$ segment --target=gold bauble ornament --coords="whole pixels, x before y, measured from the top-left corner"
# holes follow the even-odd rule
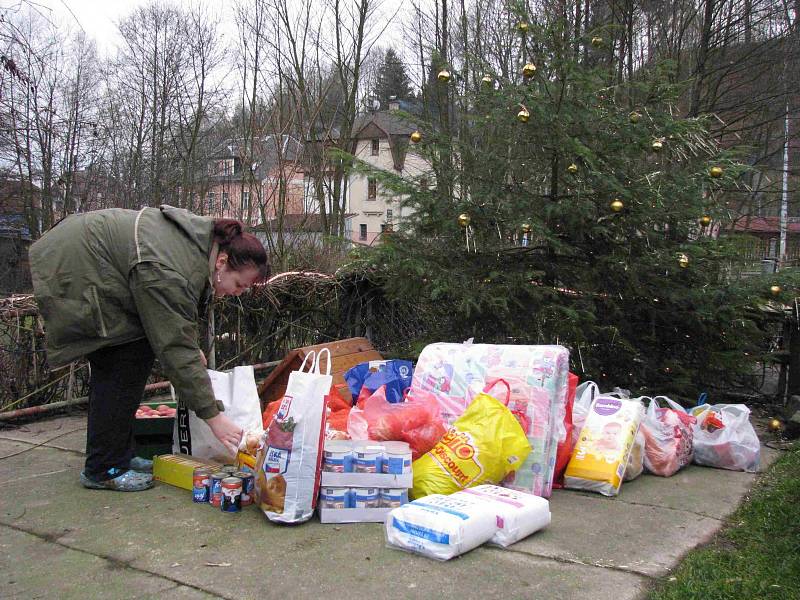
[[[451,76],[450,72],[446,69],[443,69],[438,73],[437,77],[440,82],[447,82],[450,80]]]
[[[591,38],[591,44],[593,47],[598,48],[602,46],[604,42],[603,38],[598,36],[596,36]]]
[[[533,76],[536,72],[536,68],[535,64],[531,63],[527,63],[523,66],[522,73],[525,78],[529,78]]]
[[[663,148],[663,142],[660,140],[654,140],[651,145],[652,150],[655,152],[660,152]]]
[[[522,123],[526,123],[529,121],[530,115],[529,111],[525,108],[524,107],[518,112],[517,116],[518,120],[522,122]]]
[[[522,21],[517,24],[517,28],[518,32],[522,33],[526,33],[528,30],[529,26],[527,22],[523,21]]]
[[[777,285],[772,285],[770,288],[770,292],[774,295],[779,295],[782,291],[782,290],[781,286]]]
[[[422,134],[417,130],[414,131],[414,132],[410,134],[410,141],[415,144],[420,142],[422,139]]]
[[[570,163],[572,164],[568,165],[567,170],[569,173],[573,174],[577,173],[578,169],[578,165],[574,163]]]
[[[629,115],[629,121],[634,124],[638,123],[639,122],[641,118],[641,114],[640,113],[636,111],[632,111]]]
[[[458,222],[461,227],[465,228],[470,225],[471,220],[471,216],[467,213],[463,213],[458,216]]]
[[[623,210],[624,206],[624,204],[620,199],[616,198],[610,203],[610,206],[611,210],[615,212],[619,212]]]
[[[493,84],[493,79],[490,74],[485,74],[482,78],[482,80],[481,80],[483,84],[488,86]]]
[[[707,215],[702,215],[699,219],[699,223],[703,226],[705,227],[709,225],[712,221],[712,220],[711,216]]]
[[[530,233],[531,229],[531,225],[528,223],[523,223],[521,226],[521,229],[524,234]]]
[[[709,175],[713,178],[718,178],[722,176],[723,174],[723,170],[721,167],[717,166],[712,166],[709,170]]]
[[[776,418],[772,418],[768,423],[768,427],[769,431],[774,432],[780,432],[783,428],[783,424],[780,420]]]
[[[680,253],[678,256],[678,265],[682,268],[687,268],[689,265],[690,260],[688,256],[684,253]]]

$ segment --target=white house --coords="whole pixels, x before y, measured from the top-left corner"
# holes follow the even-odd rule
[[[359,117],[353,128],[354,155],[359,159],[378,168],[405,177],[419,177],[423,182],[431,170],[428,162],[409,150],[410,136],[417,128],[414,124],[398,115],[399,102],[390,101],[388,111],[379,111]],[[348,185],[347,209],[348,217],[346,225],[347,234],[355,243],[366,244],[380,243],[380,234],[388,227],[396,228],[411,211],[400,206],[401,198],[384,189],[374,178],[355,173],[350,175]]]

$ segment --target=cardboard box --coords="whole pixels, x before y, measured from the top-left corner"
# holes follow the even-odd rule
[[[321,471],[321,486],[340,487],[365,487],[388,488],[409,488],[413,487],[413,475],[411,472],[403,474],[361,473],[345,473]]]
[[[374,522],[385,523],[386,515],[393,509],[388,507],[382,507],[380,508],[346,508],[342,509],[332,508],[320,508],[319,513],[320,523],[346,523],[369,522]]]
[[[193,473],[195,468],[200,467],[206,467],[214,469],[218,469],[222,466],[212,462],[202,461],[188,455],[180,454],[165,454],[154,457],[153,472],[154,479],[185,490],[192,490],[193,486]]]

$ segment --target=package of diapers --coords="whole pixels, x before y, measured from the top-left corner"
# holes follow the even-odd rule
[[[464,553],[490,540],[497,531],[495,511],[492,506],[476,497],[433,494],[394,509],[387,514],[385,525],[387,542],[390,546],[440,560],[447,560]]]
[[[621,486],[632,447],[645,411],[644,406],[637,400],[630,400],[601,395],[594,399],[565,473],[564,481],[567,488],[595,491],[608,496],[618,495]]]
[[[471,497],[477,499],[491,507],[495,515],[497,530],[488,543],[504,547],[508,546],[549,525],[551,521],[551,516],[548,499],[489,484],[469,488],[453,494],[450,498]]]

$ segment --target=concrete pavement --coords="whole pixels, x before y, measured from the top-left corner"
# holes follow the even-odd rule
[[[206,505],[192,504],[190,492],[160,484],[147,492],[127,493],[85,490],[78,482],[85,441],[85,416],[78,413],[0,431],[0,596],[4,598],[114,599],[119,598],[246,598],[336,599],[343,598],[507,598],[629,600],[640,598],[655,579],[668,576],[687,551],[711,538],[746,495],[756,475],[692,466],[667,479],[646,475],[624,484],[618,498],[558,489],[551,498],[552,526],[504,550],[483,546],[459,558],[442,563],[386,548],[381,524],[322,525],[316,519],[298,526],[276,526],[252,506],[237,514],[225,514]],[[778,452],[762,446],[762,470],[776,458]]]

